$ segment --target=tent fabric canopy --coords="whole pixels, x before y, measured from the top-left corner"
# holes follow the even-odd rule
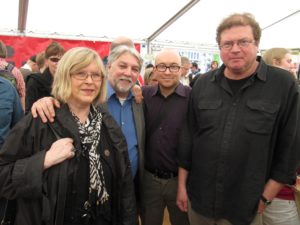
[[[30,36],[49,36],[54,35],[68,38],[96,40],[110,40],[118,36],[127,36],[137,41],[144,42],[167,21],[192,2],[196,2],[191,8],[180,17],[178,16],[175,22],[165,28],[155,39],[173,42],[180,42],[216,45],[215,36],[215,30],[222,19],[230,14],[235,13],[249,12],[253,14],[263,30],[260,46],[263,49],[274,47],[300,48],[300,32],[297,31],[300,20],[300,0],[272,1],[248,0],[202,0],[198,1],[178,0],[151,0],[129,0],[125,1],[117,0],[102,1],[96,0],[8,0],[0,0],[5,9],[1,14],[0,34],[10,34]],[[24,33],[18,32],[24,30]]]

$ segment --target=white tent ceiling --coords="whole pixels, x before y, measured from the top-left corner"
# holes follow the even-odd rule
[[[95,40],[102,38],[109,39],[119,36],[127,36],[137,41],[145,40],[150,36],[168,20],[191,1],[185,0],[76,0],[29,0],[27,19],[25,31],[24,35],[31,36],[50,36],[54,34],[62,37],[73,38],[85,38]],[[263,28],[279,21],[281,21],[263,30],[261,44],[261,48],[279,47],[294,48],[300,48],[300,33],[299,29],[300,19],[300,0],[275,0],[271,1],[261,0],[200,0],[197,4],[156,37],[156,40],[164,40],[215,45],[215,31],[218,24],[223,18],[234,12],[248,12],[252,13]],[[2,11],[0,15],[0,34],[14,33],[18,33],[18,22],[19,0],[0,0]]]

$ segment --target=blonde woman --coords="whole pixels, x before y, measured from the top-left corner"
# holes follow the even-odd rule
[[[272,49],[268,49],[263,55],[263,58],[266,63],[286,70],[290,72],[296,77],[296,74],[294,69],[294,65],[292,61],[292,56],[289,50],[284,48],[270,48]]]
[[[56,110],[56,118],[54,123],[48,124],[42,123],[40,119],[35,119],[29,114],[15,127],[7,138],[0,152],[0,196],[9,199],[15,199],[17,203],[17,210],[14,224],[31,225],[50,224],[79,225],[83,224],[104,225],[120,224],[131,225],[136,222],[136,210],[133,183],[131,174],[126,142],[118,126],[109,114],[98,104],[105,100],[106,86],[106,78],[104,66],[97,53],[91,49],[79,47],[69,50],[62,58],[58,65],[53,84],[52,95],[60,101],[61,107]]]

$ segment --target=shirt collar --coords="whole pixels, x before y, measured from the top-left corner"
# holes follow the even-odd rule
[[[179,83],[175,89],[175,90],[172,94],[176,93],[178,95],[182,97],[188,97],[188,93],[185,91],[186,87],[181,83]],[[161,94],[159,87],[159,85],[155,85],[151,90],[150,94],[152,95],[150,96],[158,95],[156,94]]]
[[[256,61],[260,62],[256,70],[253,75],[255,76],[262,81],[266,81],[267,79],[267,75],[266,77],[267,71],[267,67],[266,63],[262,60],[261,56],[257,56]],[[215,72],[211,79],[212,82],[218,80],[223,76],[226,66],[224,64],[218,69],[211,72]]]

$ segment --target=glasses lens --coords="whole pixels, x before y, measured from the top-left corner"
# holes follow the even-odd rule
[[[93,80],[96,81],[100,81],[102,78],[101,74],[95,73],[93,74],[91,74]]]
[[[50,59],[50,61],[55,62],[59,62],[60,58],[56,57],[52,57],[48,59]]]
[[[173,65],[169,67],[171,72],[178,72],[180,68],[180,67],[176,65]]]
[[[159,72],[163,72],[167,70],[165,69],[168,68],[164,65],[157,65],[156,68]]]

